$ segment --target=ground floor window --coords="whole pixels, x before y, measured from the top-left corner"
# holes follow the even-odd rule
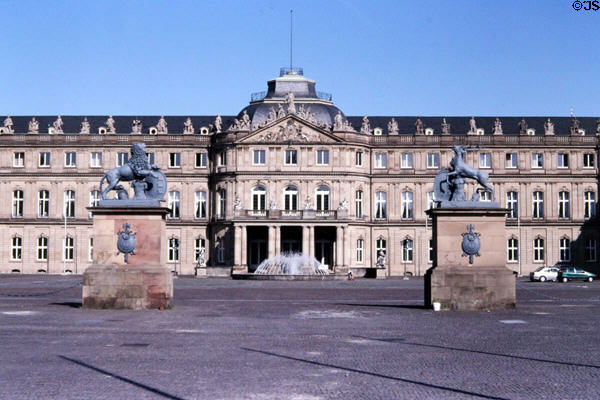
[[[66,261],[73,261],[74,257],[74,238],[68,236],[64,239],[63,244],[63,260]]]
[[[203,238],[196,238],[194,242],[194,262],[198,262],[200,255],[204,250],[204,253],[206,248],[205,239]],[[204,256],[205,258],[205,262],[206,260],[206,256]]]
[[[534,262],[543,262],[544,260],[544,239],[540,238],[536,238],[535,240],[534,238]]]
[[[507,261],[510,262],[517,262],[519,257],[518,243],[518,239],[514,238],[510,238],[507,242]]]
[[[412,263],[413,261],[413,240],[408,238],[403,240],[403,244],[402,261],[405,263]]]
[[[586,242],[586,261],[590,262],[594,262],[597,261],[597,243],[596,239],[588,239]]]
[[[178,262],[179,260],[179,240],[180,239],[173,237],[169,239],[168,254],[168,261],[171,262]]]
[[[364,240],[363,239],[359,239],[357,240],[356,255],[357,263],[363,263],[364,244]]]

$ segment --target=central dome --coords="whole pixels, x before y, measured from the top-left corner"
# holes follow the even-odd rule
[[[237,118],[241,119],[244,113],[247,113],[251,121],[252,130],[258,128],[266,124],[269,120],[269,114],[277,113],[280,107],[285,107],[288,95],[292,94],[298,115],[316,125],[323,127],[332,127],[335,115],[342,111],[333,105],[331,94],[315,91],[315,81],[304,77],[302,68],[281,68],[279,77],[268,81],[268,90],[264,92],[253,93],[249,105],[240,111]]]

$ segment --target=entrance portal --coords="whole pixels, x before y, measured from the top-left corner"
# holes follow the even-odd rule
[[[336,235],[336,227],[315,227],[315,258],[324,266],[331,270],[334,268],[334,246]]]
[[[302,227],[298,226],[290,226],[288,227],[281,227],[281,254],[288,253],[301,253],[305,250],[302,248]]]
[[[268,257],[268,227],[248,227],[247,236],[249,238],[247,251],[248,257],[247,263],[248,265],[248,272],[254,272],[260,263]]]

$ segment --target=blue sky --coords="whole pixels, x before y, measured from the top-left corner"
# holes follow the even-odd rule
[[[600,116],[600,81],[597,77],[600,63],[600,11],[574,11],[571,0],[529,0],[367,1],[363,0],[167,1],[0,0],[2,27],[0,71],[0,115],[190,115],[235,114],[248,103],[251,92],[266,90],[266,81],[278,75],[279,67],[289,65],[289,9],[294,8],[294,64],[303,67],[306,76],[317,81],[317,90],[332,92],[334,103],[348,115],[546,115],[567,116],[572,105],[577,116]]]

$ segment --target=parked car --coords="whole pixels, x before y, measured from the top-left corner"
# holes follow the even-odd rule
[[[585,271],[580,268],[574,268],[570,267],[568,268],[561,269],[558,275],[558,279],[563,282],[567,282],[570,280],[581,280],[585,281],[592,282],[596,276],[595,274]]]
[[[542,266],[538,268],[533,272],[530,273],[530,280],[535,281],[537,280],[541,282],[550,281],[557,281],[558,277],[559,269],[555,267]]]

